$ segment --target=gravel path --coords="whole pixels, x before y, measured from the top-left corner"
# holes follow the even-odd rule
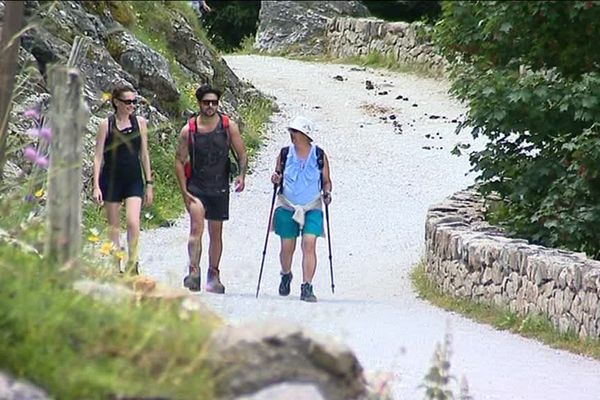
[[[254,83],[257,88],[276,97],[281,110],[272,119],[266,144],[256,161],[245,192],[232,195],[231,220],[225,227],[225,248],[222,264],[222,278],[227,288],[227,295],[198,294],[205,302],[232,323],[248,320],[276,318],[298,322],[318,332],[333,335],[350,345],[367,371],[393,372],[396,399],[423,399],[423,390],[418,388],[429,366],[435,346],[450,331],[453,340],[452,371],[457,377],[466,376],[475,399],[522,400],[600,399],[600,363],[595,361],[546,347],[536,342],[472,322],[460,316],[440,310],[417,298],[409,280],[409,272],[422,255],[425,217],[427,207],[472,183],[467,158],[448,154],[456,141],[469,139],[454,135],[455,121],[464,111],[462,106],[448,97],[445,83],[404,74],[355,69],[350,66],[317,64],[260,56],[233,56],[226,59],[236,74]],[[295,278],[291,297],[281,298],[277,295],[278,275],[278,243],[275,236],[270,236],[260,298],[254,298],[272,190],[269,178],[278,149],[289,141],[284,123],[298,112],[315,120],[319,132],[314,136],[329,154],[333,181],[333,201],[330,207],[336,294],[331,294],[326,239],[318,243],[319,266],[314,284],[319,303],[308,304],[298,300],[300,282]],[[183,217],[174,227],[145,232],[142,237],[142,262],[146,273],[172,286],[180,287],[186,264],[187,217]],[[393,114],[402,125],[402,134],[391,122],[379,119]],[[297,277],[302,276],[298,256],[293,267]],[[365,89],[365,80],[371,80],[376,89]],[[205,273],[206,259],[203,254],[202,265]],[[409,100],[396,99],[400,94]]]

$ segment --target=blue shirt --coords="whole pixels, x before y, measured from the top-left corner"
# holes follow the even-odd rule
[[[309,203],[319,196],[321,191],[320,182],[321,173],[318,166],[316,151],[316,145],[313,144],[306,160],[299,158],[294,145],[292,144],[288,153],[284,171],[283,184],[283,193],[290,202],[296,205],[305,205]]]

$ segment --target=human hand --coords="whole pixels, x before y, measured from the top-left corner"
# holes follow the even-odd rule
[[[238,176],[235,181],[235,192],[241,192],[244,190],[245,186],[245,178],[241,176]]]
[[[153,191],[153,185],[147,185],[144,204],[147,206],[151,206],[152,205],[154,196]]]
[[[278,185],[280,184],[282,179],[281,174],[280,174],[276,172],[272,174],[271,178],[271,182],[276,185]]]
[[[93,194],[92,196],[95,202],[100,206],[104,205],[103,204],[103,196],[101,191],[99,187],[95,186],[93,190]]]
[[[331,193],[329,192],[324,192],[322,196],[325,204],[328,205],[330,204],[332,200]]]
[[[184,190],[183,192],[182,190],[182,195],[186,209],[190,210],[189,209],[189,207],[192,202],[194,202],[198,201],[191,193],[186,190]]]

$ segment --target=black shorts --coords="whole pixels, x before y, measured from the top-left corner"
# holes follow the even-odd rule
[[[222,194],[210,195],[205,194],[196,189],[192,186],[188,185],[188,190],[191,194],[199,199],[202,203],[205,210],[205,220],[226,221],[229,219],[229,190],[224,191]]]
[[[113,180],[108,179],[107,175],[102,172],[99,182],[104,201],[109,202],[120,202],[129,197],[138,197],[143,198],[144,192],[144,186],[142,177],[117,177]]]

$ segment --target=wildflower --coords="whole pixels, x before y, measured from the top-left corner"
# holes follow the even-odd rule
[[[34,200],[34,196],[31,194],[29,194],[25,196],[25,201],[28,202],[33,202]]]
[[[30,161],[36,164],[42,168],[46,168],[49,166],[49,162],[48,158],[38,153],[37,150],[32,147],[27,147],[24,151],[24,157]]]
[[[113,243],[109,242],[104,242],[106,243],[103,243],[100,249],[100,253],[106,256],[110,255],[110,254],[113,249]]]
[[[87,238],[89,242],[94,243],[98,242],[100,239],[101,238],[97,235],[91,234],[90,236],[89,234],[88,238]]]
[[[29,118],[34,120],[39,121],[40,117],[39,111],[38,111],[37,107],[33,107],[31,108],[26,110],[23,115],[25,116],[23,117]]]
[[[122,250],[120,250],[114,253],[115,257],[120,260],[124,260],[125,256],[125,252]]]
[[[44,188],[40,189],[34,193],[34,196],[39,199],[43,197],[45,193],[43,189]]]
[[[112,97],[111,94],[112,93],[104,92],[101,98],[103,102],[107,102],[111,100]]]
[[[38,137],[50,142],[52,138],[52,134],[51,129],[47,127],[42,127],[44,128],[34,128],[30,129],[25,133],[32,137]]]

